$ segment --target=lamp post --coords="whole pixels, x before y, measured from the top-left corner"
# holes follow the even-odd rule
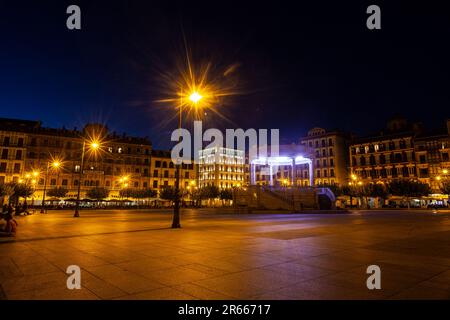
[[[82,151],[80,168],[79,173],[78,185],[77,192],[76,204],[75,208],[74,217],[80,217],[79,210],[80,193],[81,189],[82,178],[84,163],[85,154],[86,146],[86,141],[83,141]],[[96,150],[100,147],[99,143],[95,141],[94,141],[89,144],[91,149],[95,151]]]
[[[182,161],[177,161],[176,165],[175,178],[175,191],[174,208],[174,212],[172,224],[172,228],[181,228],[180,219],[180,169]],[[193,91],[188,97],[189,101],[192,106],[197,106],[203,97],[198,91]],[[181,139],[182,117],[183,101],[181,101],[179,109],[179,116],[178,129],[180,133],[178,141],[179,143]]]
[[[50,167],[53,167],[55,170],[59,168],[61,164],[59,161],[53,161],[52,163],[48,162],[47,161],[46,169],[46,173],[44,181],[43,197],[42,198],[41,209],[40,213],[45,213],[45,199],[47,183],[49,172]],[[37,176],[38,174],[33,173],[33,175]]]

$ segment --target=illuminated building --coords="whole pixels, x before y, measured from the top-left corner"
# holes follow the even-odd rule
[[[450,181],[449,179],[450,165],[450,120],[447,120],[447,126],[446,130],[436,130],[418,135],[415,140],[415,157],[419,180],[430,185],[434,193],[441,193],[440,187],[442,183]]]
[[[0,119],[0,183],[25,181],[30,182],[35,180],[35,188],[34,199],[41,200],[47,165],[57,159],[61,164],[57,170],[49,170],[47,180],[47,190],[57,187],[63,187],[69,191],[65,198],[75,198],[79,182],[81,158],[83,140],[89,139],[93,135],[98,135],[102,142],[101,147],[94,154],[87,149],[81,184],[81,198],[85,197],[88,190],[95,187],[104,187],[110,190],[109,198],[118,198],[120,189],[124,188],[123,177],[127,178],[126,188],[145,189],[151,187],[150,163],[152,146],[149,140],[145,138],[140,138],[108,132],[107,127],[97,124],[86,125],[82,130],[60,128],[62,129],[43,127],[39,121],[33,121],[10,119]],[[33,172],[39,173],[32,179],[24,179]]]
[[[199,151],[199,162],[198,175],[199,187],[210,186],[214,185],[222,189],[223,188],[239,187],[244,185],[245,181],[245,159],[244,152],[240,150],[218,147],[204,149]]]
[[[314,169],[314,185],[334,185],[332,184],[342,185],[347,183],[348,173],[348,147],[350,139],[349,135],[343,132],[335,130],[331,131],[316,127],[308,131],[307,136],[300,138],[300,144],[305,146],[311,150]],[[302,182],[303,184],[307,183],[308,179],[303,178]],[[303,173],[307,173],[305,169]]]
[[[350,181],[350,176],[355,176],[360,183],[381,182],[386,183],[392,180],[401,178],[406,179],[417,180],[418,176],[414,151],[414,138],[421,128],[416,125],[411,125],[403,118],[399,117],[395,117],[388,122],[386,130],[378,134],[362,138],[355,139],[349,147],[350,153],[350,167],[351,171],[347,181]]]
[[[278,155],[270,154],[267,156],[262,156],[252,160],[250,164],[250,185],[263,185],[287,187],[288,186],[309,186],[313,185],[313,162],[311,158],[310,150],[306,146],[292,144],[294,145],[283,145],[279,146]]]
[[[158,191],[165,187],[169,186],[174,187],[175,185],[175,175],[176,169],[174,164],[171,159],[171,152],[163,150],[152,150],[151,169],[152,184],[151,188]],[[197,169],[194,163],[189,164],[183,163],[180,169],[180,189],[193,188],[197,186]]]

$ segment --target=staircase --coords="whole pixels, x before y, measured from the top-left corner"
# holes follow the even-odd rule
[[[333,206],[335,199],[334,194],[327,188],[301,187],[296,187],[280,188],[264,186],[250,186],[245,189],[235,189],[233,195],[236,212],[254,209],[280,210],[299,211],[310,209],[319,209],[319,197],[324,197]]]

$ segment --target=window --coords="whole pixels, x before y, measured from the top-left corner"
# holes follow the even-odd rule
[[[143,188],[148,188],[148,183],[147,182],[143,182]]]
[[[329,138],[328,142],[329,146],[333,146],[333,139],[331,138]]]
[[[335,177],[334,169],[330,169],[330,177]]]
[[[153,188],[158,188],[158,182],[159,181],[155,180],[153,182]]]
[[[110,182],[111,181],[107,180],[106,179],[105,184],[106,187],[110,187]]]
[[[80,170],[80,165],[75,165],[75,172],[79,172]]]
[[[330,166],[333,167],[334,167],[334,159],[330,159]]]
[[[161,168],[161,161],[155,161],[155,167],[159,168],[160,166]]]
[[[137,188],[139,187],[139,182],[135,181],[134,183],[134,187]]]
[[[164,178],[168,178],[169,176],[169,171],[168,170],[164,170]]]
[[[19,163],[15,163],[14,166],[14,173],[20,173],[21,165]]]
[[[6,172],[7,164],[6,162],[2,162],[1,164],[0,162],[0,172],[4,173]]]
[[[21,160],[22,158],[22,150],[17,150],[16,153],[16,160]]]
[[[320,175],[320,170],[317,170],[316,173],[316,177],[320,178],[321,174]]]
[[[162,165],[163,168],[167,168],[167,163],[168,162],[164,161],[163,160]]]
[[[10,142],[10,137],[4,137],[4,146],[9,146]]]
[[[50,184],[50,185],[55,186],[56,184],[56,179],[51,179]]]
[[[158,177],[158,170],[154,170],[153,175],[154,177]]]
[[[24,141],[24,139],[22,138],[18,138],[18,145],[17,143],[18,147],[23,147]]]
[[[4,149],[2,150],[2,154],[1,158],[3,159],[7,159],[8,157],[8,149]]]
[[[189,172],[185,172],[185,179],[189,179]]]
[[[62,185],[65,186],[69,185],[68,184],[68,180],[67,179],[63,179],[62,181]]]

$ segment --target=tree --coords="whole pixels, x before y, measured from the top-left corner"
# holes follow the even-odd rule
[[[450,181],[444,181],[441,186],[440,189],[442,193],[450,196]]]
[[[34,191],[34,188],[31,186],[26,184],[20,183],[15,184],[15,183],[11,185],[13,185],[13,189],[14,191],[12,197],[15,200],[16,204],[20,201],[19,200],[21,197],[25,199],[33,195]]]
[[[410,207],[410,197],[420,197],[425,196],[433,192],[428,184],[415,181],[401,179],[399,180],[395,180],[390,183],[388,187],[390,194],[401,197],[406,198],[409,209]]]
[[[233,199],[233,195],[232,190],[228,189],[221,189],[219,193],[219,197],[222,201],[222,205],[224,202],[225,201],[229,201]]]
[[[87,196],[88,198],[100,201],[108,197],[109,195],[109,191],[107,188],[101,187],[96,187],[89,190],[88,189]]]
[[[175,201],[176,197],[176,191],[174,187],[170,186],[165,186],[160,192],[159,196],[163,199],[173,201]]]
[[[0,184],[0,194],[1,202],[0,204],[3,205],[4,199],[7,196],[10,200],[11,198],[11,197],[14,193],[14,185],[10,183],[6,183],[8,184]]]
[[[219,195],[219,189],[217,186],[211,185],[210,186],[206,186],[202,188],[201,189],[201,198],[204,199],[208,199],[209,201],[209,202],[213,199],[217,198]]]
[[[56,187],[52,189],[50,189],[47,193],[48,195],[52,197],[63,198],[67,195],[68,191],[69,190],[63,187]]]

